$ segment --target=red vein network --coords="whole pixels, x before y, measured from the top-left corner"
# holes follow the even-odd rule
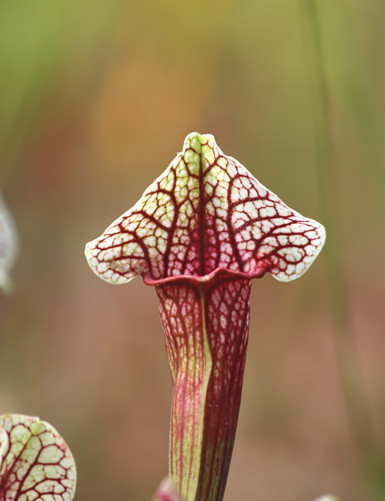
[[[325,241],[325,228],[317,222],[304,217],[281,201],[277,196],[266,188],[242,165],[236,160],[223,154],[217,145],[213,136],[193,133],[186,137],[183,149],[165,171],[145,192],[136,204],[108,227],[102,236],[86,245],[86,253],[90,266],[103,279],[112,283],[125,283],[140,273],[149,281],[181,276],[203,277],[220,270],[246,274],[250,277],[261,277],[268,271],[279,281],[289,281],[300,277],[310,266],[320,251]]]
[[[0,416],[0,501],[72,501],[75,492],[76,482],[76,469],[73,457],[70,450],[58,432],[49,424],[34,417],[10,414]]]

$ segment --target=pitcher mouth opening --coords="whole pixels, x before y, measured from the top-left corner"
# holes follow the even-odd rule
[[[147,272],[142,275],[143,281],[145,285],[154,286],[160,285],[172,282],[194,282],[202,284],[211,282],[217,279],[246,279],[251,280],[257,278],[261,278],[270,270],[266,269],[262,269],[258,271],[250,273],[230,270],[227,268],[217,268],[210,273],[205,275],[198,275],[184,274],[168,277],[157,279],[152,278],[149,272]]]

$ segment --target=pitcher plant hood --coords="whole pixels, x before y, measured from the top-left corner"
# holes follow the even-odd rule
[[[190,501],[219,501],[223,498],[236,430],[241,394],[249,327],[251,281],[269,272],[279,281],[291,281],[305,273],[320,251],[325,241],[325,231],[322,225],[291,209],[258,181],[236,160],[223,154],[212,135],[193,133],[186,137],[183,148],[166,170],[145,192],[137,203],[109,226],[100,237],[86,245],[86,255],[90,266],[100,278],[114,284],[123,284],[140,274],[146,284],[156,286],[162,323],[165,332],[167,353],[174,386],[171,419],[169,455],[169,478],[183,500]]]
[[[281,201],[277,196],[262,185],[246,168],[233,158],[224,155],[217,145],[213,136],[193,133],[186,137],[183,149],[160,177],[148,187],[139,201],[106,229],[102,236],[86,245],[86,255],[91,268],[101,278],[116,285],[126,283],[137,275],[142,275],[146,282],[160,282],[177,277],[189,277],[204,281],[220,270],[257,279],[269,271],[278,281],[289,281],[298,278],[307,270],[319,253],[325,240],[325,228],[316,221],[304,217]]]

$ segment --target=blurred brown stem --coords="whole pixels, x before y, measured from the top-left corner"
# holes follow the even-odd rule
[[[339,214],[335,189],[336,184],[333,171],[333,149],[331,113],[324,58],[322,47],[321,31],[317,0],[301,0],[301,12],[303,19],[304,38],[309,76],[314,104],[313,108],[317,173],[318,171],[319,197],[321,219],[327,229],[328,237],[324,252],[326,268],[328,294],[333,325],[333,331],[339,372],[352,434],[361,465],[371,484],[375,498],[380,501],[384,499],[385,481],[383,460],[376,444],[366,397],[349,314],[347,283],[340,238]]]

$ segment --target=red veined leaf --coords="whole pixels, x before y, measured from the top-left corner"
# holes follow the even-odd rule
[[[12,414],[0,415],[0,501],[72,501],[75,492],[76,482],[76,469],[73,457],[69,448],[57,431],[49,424],[34,417]]]

